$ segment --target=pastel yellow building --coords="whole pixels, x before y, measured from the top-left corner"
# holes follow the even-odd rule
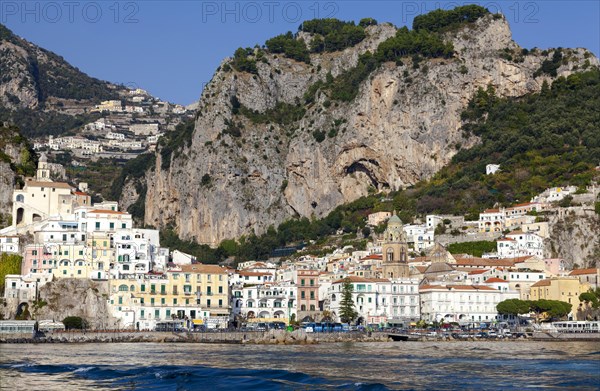
[[[126,328],[153,329],[157,322],[169,320],[176,318],[195,323],[194,320],[204,320],[210,317],[229,317],[229,276],[227,270],[215,265],[201,265],[196,264],[178,267],[165,273],[156,273],[121,275],[119,279],[109,280],[110,302],[113,314],[121,322],[120,326]]]
[[[579,294],[589,291],[589,284],[585,283],[581,283],[579,279],[575,277],[554,277],[540,281],[530,286],[530,299],[534,301],[543,299],[548,300],[557,300],[566,302],[572,305],[571,315],[574,317],[580,305]]]
[[[52,271],[54,278],[80,278],[87,279],[91,277],[92,263],[88,257],[85,245],[81,244],[79,245],[60,245],[52,246],[51,251],[51,256],[57,261],[56,265]]]
[[[114,268],[115,256],[115,252],[111,236],[110,234],[103,232],[98,233],[94,232],[87,236],[86,242],[87,248],[88,258],[91,264],[91,273],[90,278],[95,279],[107,279],[110,269]]]

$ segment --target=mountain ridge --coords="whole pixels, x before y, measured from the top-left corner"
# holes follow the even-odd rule
[[[544,81],[550,83],[559,76],[567,76],[586,64],[597,67],[599,61],[584,49],[565,49],[566,54],[557,65],[552,62],[553,51],[523,51],[512,39],[508,24],[502,16],[488,14],[464,27],[439,33],[454,46],[452,58],[425,58],[419,54],[404,56],[395,62],[383,61],[359,83],[357,97],[348,102],[332,99],[330,92],[317,89],[314,101],[302,106],[302,101],[315,82],[338,78],[362,65],[361,54],[376,51],[380,44],[398,34],[399,29],[387,24],[367,26],[364,40],[341,51],[310,54],[309,64],[263,50],[247,50],[223,61],[203,93],[194,130],[168,155],[156,154],[156,166],[149,169],[143,181],[145,224],[157,227],[174,227],[180,237],[211,245],[252,232],[263,233],[268,227],[295,216],[322,217],[341,204],[354,200],[370,191],[393,190],[406,187],[431,176],[443,167],[459,149],[470,147],[479,141],[476,136],[463,134],[461,114],[478,88],[493,85],[499,96],[520,96],[540,90]],[[126,181],[123,203],[130,205],[137,200],[134,181]],[[294,118],[293,107],[303,108],[300,119]],[[548,71],[535,75],[549,61]],[[295,39],[307,38],[301,32]],[[277,123],[287,115],[290,119]]]

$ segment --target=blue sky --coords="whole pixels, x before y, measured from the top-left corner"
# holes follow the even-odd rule
[[[144,88],[154,95],[175,103],[188,104],[198,99],[204,84],[208,82],[222,59],[231,55],[237,47],[264,43],[266,39],[289,30],[295,32],[302,20],[318,17],[334,17],[344,20],[359,20],[364,17],[373,17],[381,22],[386,21],[398,26],[411,25],[414,16],[438,8],[449,9],[467,2],[379,0],[307,1],[278,1],[274,0],[244,1],[75,1],[20,1],[2,0],[0,4],[0,21],[20,36],[62,56],[72,64],[91,76],[118,83]],[[477,2],[493,11],[500,10],[508,19],[516,42],[525,48],[574,47],[586,47],[596,55],[600,54],[600,1],[513,1]]]

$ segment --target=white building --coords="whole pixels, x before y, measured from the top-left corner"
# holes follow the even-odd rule
[[[358,316],[357,323],[364,324],[403,324],[407,326],[409,321],[418,320],[420,316],[418,280],[414,279],[370,279],[354,276],[348,277],[353,286],[353,299]],[[329,309],[335,319],[339,320],[343,289],[344,278],[333,282],[329,289],[326,301],[329,305]]]
[[[264,319],[264,321],[282,321],[287,322],[293,315],[294,319],[297,315],[297,288],[293,284],[285,283],[271,284],[245,286],[239,284],[234,286],[232,290],[232,297],[231,301],[232,315],[234,319],[239,315],[247,320],[257,318]]]
[[[19,237],[17,236],[0,236],[0,253],[17,253],[17,255],[20,251],[19,241]]]
[[[115,140],[125,140],[125,135],[121,133],[112,132],[108,132],[106,135],[107,140],[108,139]]]
[[[577,186],[566,186],[564,187],[555,187],[546,189],[546,190],[533,198],[532,202],[548,203],[553,202],[558,202],[565,198],[566,196],[571,195],[577,191]]]
[[[498,164],[487,164],[486,167],[486,175],[495,174],[499,169],[500,171],[500,165]]]
[[[152,123],[148,124],[134,124],[130,125],[129,130],[135,134],[136,136],[145,135],[153,135],[158,133],[159,129],[159,124],[155,123]]]
[[[499,258],[515,258],[525,256],[534,256],[543,257],[544,247],[543,238],[532,232],[514,231],[506,235],[506,237],[497,240],[497,251]]]
[[[77,218],[81,225],[81,231],[89,233],[110,232],[114,232],[117,230],[127,230],[132,228],[132,216],[128,213],[105,209],[90,209],[78,208],[75,213]]]
[[[497,319],[497,311],[496,307],[499,302],[509,299],[518,299],[520,295],[516,292],[504,292],[494,287],[483,285],[422,285],[420,289],[421,313],[421,318],[428,322],[438,321],[451,322],[457,322],[461,324],[466,324],[474,322],[491,322]]]
[[[123,274],[143,274],[156,269],[165,269],[166,265],[165,260],[160,260],[160,264],[155,266],[159,245],[158,230],[134,229],[117,230],[113,236],[116,260],[116,267],[112,272],[117,276]]]
[[[434,244],[434,230],[425,225],[414,225],[409,224],[402,226],[409,244],[412,244],[413,248],[415,252],[419,252],[432,247]]]
[[[22,190],[15,190],[13,193],[13,225],[18,227],[21,226],[27,226],[35,222],[39,222],[49,217],[64,214],[71,214],[73,206],[72,188],[69,184],[58,182],[49,182],[33,180],[28,180]]]

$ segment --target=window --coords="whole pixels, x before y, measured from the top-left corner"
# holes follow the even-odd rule
[[[301,279],[301,286],[305,286],[305,280],[303,279]]]
[[[218,293],[221,293],[219,294],[223,293],[223,288],[224,287],[220,286],[218,288]]]
[[[124,229],[126,228],[126,224],[124,223],[122,223],[121,228]]]
[[[114,229],[114,222],[110,222],[112,223],[109,223],[109,227],[110,229]]]
[[[155,299],[153,298],[152,297],[150,303],[153,307],[155,303]]]
[[[119,286],[119,291],[127,292],[128,290],[128,289],[127,285],[123,285],[125,284]]]
[[[171,313],[171,311],[172,310],[168,309],[166,311],[166,317],[170,317]]]
[[[118,304],[123,304],[122,296],[119,296],[118,299]]]
[[[161,305],[165,305],[166,303],[166,299],[165,298],[161,298]]]
[[[211,306],[211,300],[209,299],[205,302],[207,303],[207,307],[210,308]]]
[[[305,299],[306,298],[305,293],[305,291],[301,291],[301,299]]]
[[[32,255],[37,255],[37,250],[33,250],[32,253]]]
[[[173,305],[177,305],[178,303],[177,298],[173,298]]]
[[[156,309],[155,312],[155,318],[160,318],[160,310]]]
[[[218,307],[222,307],[223,306],[223,302],[222,299],[219,299],[218,305],[220,306]]]
[[[96,222],[95,225],[95,229],[98,230],[100,229],[100,222]]]
[[[314,291],[311,291],[310,294],[310,299],[313,300],[315,299],[315,295]]]

